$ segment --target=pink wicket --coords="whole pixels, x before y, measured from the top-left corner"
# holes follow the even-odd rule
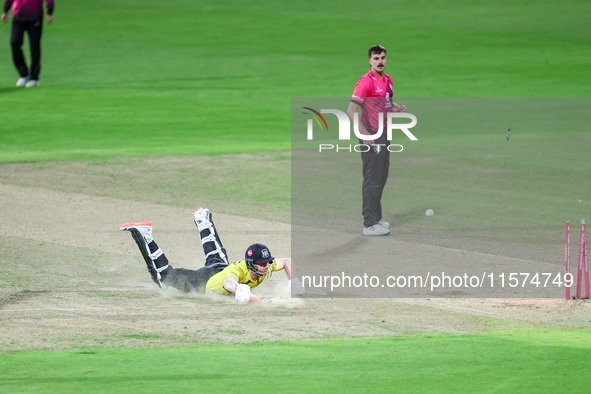
[[[566,221],[566,228],[565,251],[565,274],[569,275],[570,271],[570,221]],[[565,286],[565,290],[566,294],[565,296],[566,300],[570,300],[570,288],[569,286]]]
[[[588,258],[587,239],[586,224],[583,225],[585,226],[584,233],[584,265],[585,287],[585,294],[587,299],[591,298],[590,290],[590,286],[589,267]]]
[[[581,221],[579,244],[578,265],[577,282],[576,295],[576,299],[580,299],[581,297],[582,278],[583,272],[584,247],[584,235],[583,231],[584,225],[584,220]]]
[[[582,219],[581,222],[579,242],[579,250],[578,269],[577,280],[576,299],[580,299],[583,279],[583,274],[585,278],[585,297],[590,299],[589,276],[588,256],[587,251],[587,239],[586,224],[585,219]]]

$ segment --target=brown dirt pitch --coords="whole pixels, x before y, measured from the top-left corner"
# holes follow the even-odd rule
[[[196,189],[171,186],[183,183],[190,168],[205,171],[217,165],[216,173],[235,177],[230,168],[242,167],[242,171],[266,171],[265,164],[271,162],[276,171],[288,171],[289,163],[284,154],[268,154],[261,160],[241,156],[168,158],[97,163],[34,163],[4,164],[0,166],[0,253],[2,270],[0,276],[0,348],[3,352],[20,351],[60,351],[104,348],[189,346],[213,343],[243,343],[255,341],[301,340],[422,333],[453,333],[508,332],[531,329],[588,327],[591,304],[584,301],[493,299],[290,299],[286,287],[285,273],[279,272],[258,288],[257,294],[269,298],[239,306],[229,297],[187,294],[171,289],[160,291],[151,280],[135,244],[129,234],[117,230],[117,226],[126,221],[153,220],[155,239],[176,267],[199,268],[204,260],[190,210],[201,205],[209,207],[231,258],[238,259],[247,245],[262,241],[269,245],[276,257],[290,257],[290,228],[284,206],[242,203],[231,192],[227,198],[216,197]],[[159,180],[150,177],[150,170],[158,171]],[[207,182],[222,182],[216,178]]]

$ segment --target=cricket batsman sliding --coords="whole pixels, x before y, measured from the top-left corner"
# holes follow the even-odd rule
[[[245,252],[245,258],[230,264],[225,250],[218,235],[209,210],[200,207],[192,211],[195,223],[199,231],[202,246],[206,256],[205,266],[197,270],[174,268],[168,264],[168,260],[162,251],[154,241],[152,233],[152,222],[148,221],[136,223],[130,222],[119,225],[120,230],[129,231],[138,246],[153,280],[161,289],[170,286],[185,292],[215,292],[225,295],[234,294],[236,301],[240,303],[261,299],[250,292],[276,271],[285,270],[288,278],[288,284],[290,291],[292,284],[292,270],[290,258],[275,259],[265,245],[259,243],[251,245]],[[301,295],[305,289],[294,280],[294,295]]]

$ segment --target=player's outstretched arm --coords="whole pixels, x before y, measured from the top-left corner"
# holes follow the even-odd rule
[[[252,299],[256,300],[260,298],[252,295],[250,291],[250,287],[245,284],[240,284],[235,276],[231,275],[227,275],[224,279],[223,288],[235,296],[235,300],[239,303],[247,303]]]
[[[293,293],[294,295],[299,296],[303,294],[305,290],[299,279],[293,277],[291,259],[289,258],[285,258],[281,259],[277,259],[277,264],[278,270],[285,269],[288,279],[288,287],[289,291]],[[292,292],[292,286],[294,287]],[[292,281],[294,282],[292,285]]]
[[[238,285],[238,280],[235,276],[231,275],[226,275],[225,280],[224,278],[223,286],[225,290],[231,293],[235,293]]]
[[[292,278],[292,272],[291,259],[289,258],[282,258],[280,259],[276,259],[277,265],[277,270],[285,270],[288,280]]]

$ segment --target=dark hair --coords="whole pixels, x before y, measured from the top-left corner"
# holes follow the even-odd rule
[[[372,54],[377,53],[375,54],[380,54],[383,52],[387,54],[386,48],[380,45],[374,45],[369,49],[368,54],[368,58],[371,58]]]

